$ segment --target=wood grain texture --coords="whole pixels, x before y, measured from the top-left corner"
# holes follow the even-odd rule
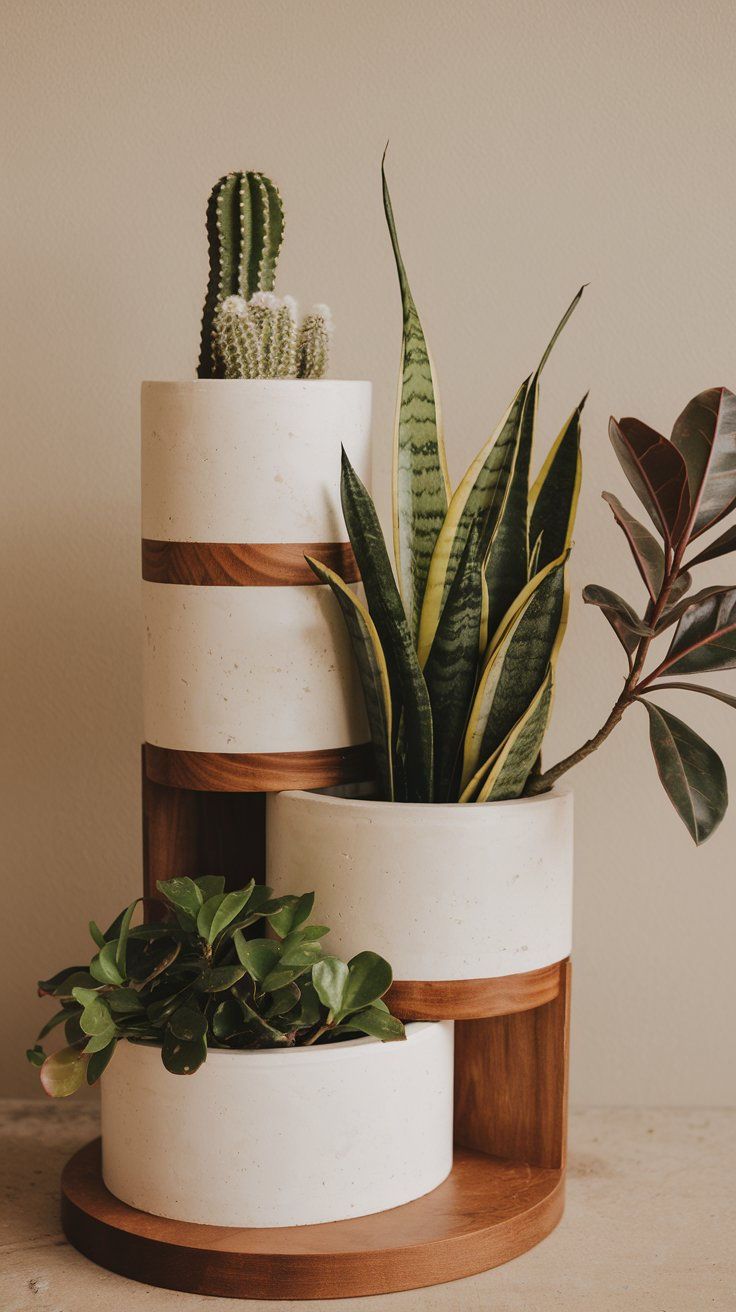
[[[145,743],[145,772],[150,780],[168,787],[210,792],[273,792],[294,789],[311,789],[367,780],[373,777],[372,748],[369,744],[348,747],[301,752],[237,754],[176,750]]]
[[[562,1172],[497,1161],[480,1153],[458,1149],[452,1174],[441,1186],[417,1201],[368,1217],[326,1224],[274,1229],[216,1228],[170,1221],[134,1210],[113,1197],[101,1184],[99,1139],[79,1151],[66,1166],[62,1179],[62,1223],[65,1235],[77,1249],[103,1267],[147,1283],[199,1294],[269,1299],[325,1299],[376,1294],[424,1287],[474,1274],[514,1258],[544,1238],[559,1221],[565,1203]]]
[[[446,1019],[465,1020],[507,1015],[524,1011],[544,1005],[556,998],[560,990],[565,963],[561,962],[529,972],[486,979],[424,981],[414,980],[395,980],[385,999],[393,1012],[404,1020],[437,1020]]]
[[[142,772],[143,866],[145,896],[156,897],[156,882],[179,876],[224,875],[228,890],[242,887],[252,878],[261,884],[265,877],[265,793],[209,793],[166,787],[148,779],[144,764]]]
[[[313,542],[305,543],[219,543],[163,541],[143,538],[142,543],[142,578],[153,583],[204,586],[320,586],[319,582],[304,558],[309,555],[339,573],[347,583],[358,581],[360,576],[350,543]]]
[[[560,991],[555,999],[541,1007],[508,1016],[462,1021],[455,1026],[455,1141],[469,1148],[543,1168],[564,1170],[566,1147],[571,965],[563,962]]]

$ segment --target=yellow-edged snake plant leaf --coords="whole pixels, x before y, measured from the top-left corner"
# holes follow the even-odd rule
[[[374,760],[380,799],[394,801],[392,761],[392,715],[391,692],[386,661],[377,631],[369,613],[354,593],[334,571],[307,556],[307,562],[320,581],[330,587],[339,605],[352,643],[363,691],[374,754]]]
[[[541,685],[524,714],[508,735],[489,774],[479,792],[476,800],[480,802],[513,799],[522,795],[526,782],[533,769],[539,755],[550,712],[553,686],[553,677],[551,667],[547,672]]]
[[[393,574],[380,525],[373,501],[343,451],[342,460],[341,495],[343,514],[364,587],[369,611],[385,656],[392,691],[395,730],[399,724],[396,705],[400,706],[402,731],[405,744],[405,773],[406,801],[431,801],[433,794],[433,740],[432,717],[428,691],[417,658],[412,635]]]
[[[398,274],[403,310],[403,342],[394,435],[393,486],[394,550],[401,595],[414,640],[418,632],[421,608],[431,556],[447,510],[449,491],[439,398],[433,365],[400,251],[384,166],[382,162],[383,200]]]
[[[686,724],[670,713],[642,698],[649,717],[651,746],[660,780],[670,800],[687,827],[696,844],[704,842],[713,832],[724,816],[728,802],[726,773],[722,761],[715,751]]]
[[[452,497],[432,554],[422,606],[417,646],[420,664],[425,665],[438,627],[440,616],[466,545],[471,525],[477,521],[480,526],[480,541],[484,555],[494,531],[506,497],[519,439],[521,417],[529,380],[525,380],[491,436],[471,464]]]
[[[499,748],[515,725],[519,722],[539,689],[561,637],[560,632],[565,614],[565,555],[545,568],[524,590],[524,600],[512,613],[500,639],[484,667],[472,706],[465,737],[461,786],[464,790],[478,770]]]
[[[482,606],[482,552],[479,526],[476,521],[472,527],[445,603],[424,672],[432,709],[434,736],[434,799],[439,802],[455,800],[453,787],[459,761],[469,708],[472,702],[479,662],[479,641]]]
[[[521,417],[519,439],[513,471],[509,482],[508,493],[487,553],[486,569],[489,603],[488,630],[493,632],[528,580],[530,543],[529,530],[529,481],[540,376],[555,344],[581,298],[585,288],[581,288],[571,302],[557,326],[527,389]]]
[[[535,553],[534,563],[530,560],[529,567],[530,577],[562,554],[568,545],[578,500],[582,473],[582,463],[580,451],[580,417],[587,397],[584,397],[561,430],[547,457],[530,494],[530,515],[529,542]]]

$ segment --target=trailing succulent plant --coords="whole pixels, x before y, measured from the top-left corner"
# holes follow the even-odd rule
[[[341,490],[344,516],[365,589],[366,607],[334,572],[313,559],[309,563],[318,577],[333,588],[355,648],[369,717],[380,798],[412,802],[485,801],[520,796],[537,764],[552,700],[557,655],[565,629],[567,606],[565,575],[581,477],[580,434],[581,401],[564,424],[534,484],[529,481],[540,376],[556,340],[583,294],[580,290],[563,317],[535,372],[521,384],[492,436],[481,449],[453,494],[449,486],[434,369],[400,252],[387,183],[383,174],[384,206],[398,273],[403,309],[401,382],[394,434],[393,520],[397,586],[373,502],[343,452]]]
[[[215,185],[209,199],[207,221],[210,256],[210,276],[202,317],[200,358],[198,369],[199,378],[321,378],[327,368],[331,320],[328,308],[319,304],[299,323],[297,306],[292,297],[277,298],[273,291],[276,268],[284,231],[283,205],[278,191],[272,181],[258,172],[225,174]]]
[[[165,922],[131,924],[139,898],[122,911],[104,934],[92,921],[89,930],[98,950],[88,965],[68,967],[38,985],[39,995],[51,995],[61,1006],[41,1030],[27,1057],[40,1071],[41,1082],[49,1095],[62,1098],[99,1079],[121,1039],[160,1045],[163,1065],[174,1074],[192,1074],[206,1061],[208,1048],[253,1049],[321,1044],[364,1034],[385,1041],[405,1038],[403,1023],[391,1015],[381,999],[393,980],[390,965],[373,951],[361,952],[346,964],[325,951],[320,943],[329,928],[309,922],[315,895],[270,897],[270,889],[250,883],[239,891],[225,892],[224,879],[210,876],[197,879],[179,878],[157,884],[169,912]],[[67,1045],[46,1057],[41,1040],[62,1024]],[[253,937],[255,925],[267,933]]]

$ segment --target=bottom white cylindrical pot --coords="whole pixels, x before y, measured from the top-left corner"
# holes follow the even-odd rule
[[[240,1051],[210,1050],[204,1065],[192,1076],[171,1075],[162,1065],[160,1048],[123,1041],[102,1080],[103,1183],[115,1196],[136,1209],[177,1220],[217,1226],[272,1227],[313,1224],[366,1215],[404,1204],[433,1190],[451,1171],[453,1130],[453,1023],[409,1023],[406,1041],[381,1042],[365,1038],[327,1045],[283,1050]]]

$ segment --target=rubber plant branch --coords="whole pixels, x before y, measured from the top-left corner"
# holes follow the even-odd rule
[[[670,798],[697,844],[709,836],[723,817],[728,802],[724,765],[711,747],[684,722],[648,699],[651,692],[677,689],[709,695],[736,709],[736,696],[681,679],[683,675],[736,668],[736,586],[714,584],[689,596],[692,567],[736,552],[736,526],[732,525],[685,562],[685,554],[692,543],[736,510],[736,395],[724,388],[713,388],[696,396],[677,419],[669,440],[637,419],[610,420],[609,435],[624,472],[651,519],[661,542],[610,493],[603,494],[626,537],[649,597],[643,618],[621,597],[600,585],[589,585],[583,591],[584,600],[599,607],[626,651],[629,668],[622,690],[597,733],[555,765],[527,780],[526,794],[541,794],[604,743],[632,704],[644,704],[649,716],[650,740],[659,776]],[[674,633],[665,656],[648,674],[644,671],[653,641],[673,627]],[[658,682],[664,674],[675,682]]]

